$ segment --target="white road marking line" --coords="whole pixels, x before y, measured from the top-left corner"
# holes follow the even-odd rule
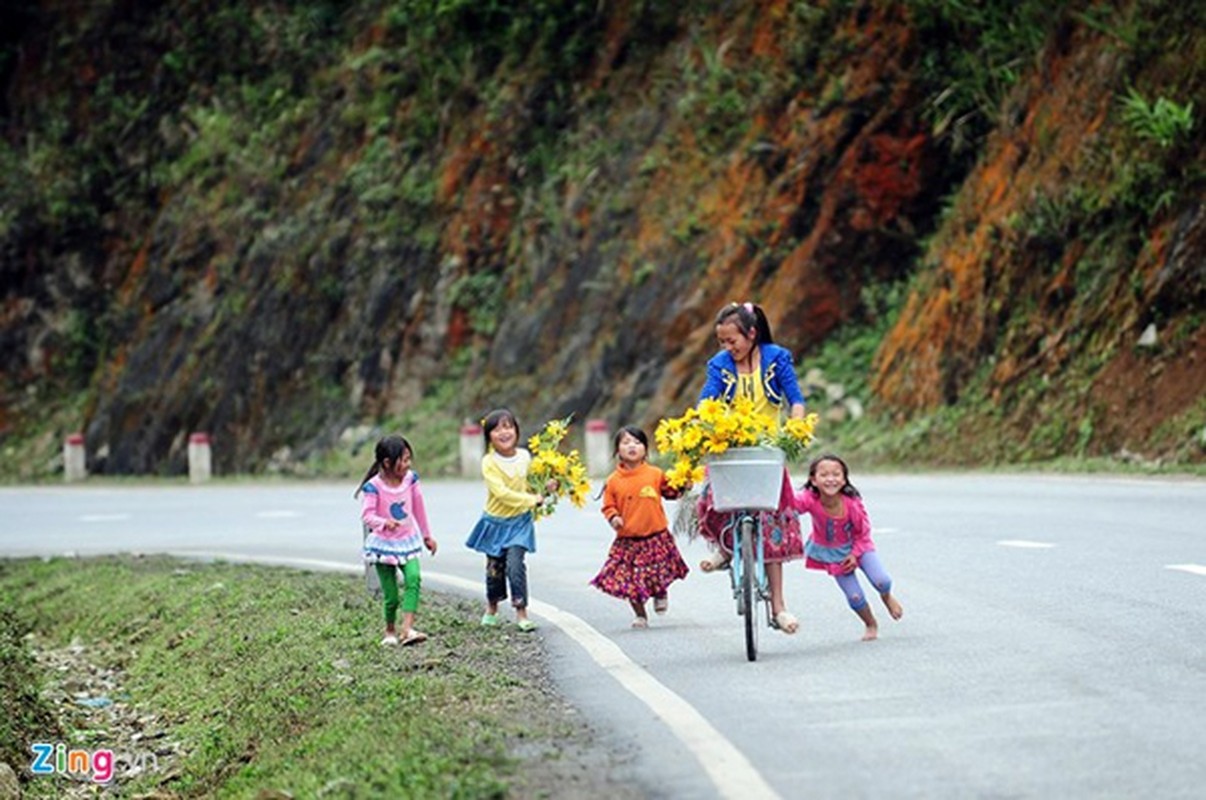
[[[541,601],[534,600],[529,602],[529,610],[549,620],[577,642],[599,666],[609,673],[626,689],[650,708],[670,729],[696,758],[712,780],[722,797],[735,799],[760,798],[771,800],[779,797],[741,752],[716,729],[696,709],[626,656],[619,646],[577,616]],[[481,587],[478,582],[447,575],[432,575],[433,578],[469,591],[480,593]]]
[[[1038,542],[1025,540],[1001,540],[996,543],[1001,546],[1021,548],[1040,549],[1046,549],[1053,548],[1056,546],[1051,543]]]
[[[255,516],[258,518],[295,518],[301,516],[300,512],[289,510],[269,510],[257,512]]]
[[[1206,576],[1206,566],[1194,564],[1181,564],[1177,565],[1166,565],[1166,569],[1181,571],[1197,575]]]
[[[696,709],[626,656],[619,646],[577,616],[544,602],[532,600],[528,609],[551,622],[576,641],[599,666],[614,677],[624,688],[648,706],[694,755],[717,789],[721,797],[737,800],[781,800],[779,796],[734,744],[728,740]],[[248,562],[327,569],[361,575],[364,565],[315,559],[288,559],[192,551],[171,551],[173,555],[219,559],[235,562]],[[480,594],[480,582],[424,570],[424,579],[443,583],[456,588]]]
[[[101,522],[125,520],[130,518],[130,514],[126,513],[115,513],[111,514],[88,514],[79,516],[78,520],[82,522]]]

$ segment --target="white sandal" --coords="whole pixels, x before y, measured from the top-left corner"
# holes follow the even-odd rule
[[[700,568],[703,572],[708,573],[728,568],[730,560],[722,551],[716,550],[708,558],[701,561]]]
[[[775,627],[788,634],[795,634],[799,627],[799,621],[792,613],[786,610],[782,610],[775,615],[774,619]]]

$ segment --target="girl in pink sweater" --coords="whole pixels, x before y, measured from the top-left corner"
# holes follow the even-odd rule
[[[861,569],[880,594],[882,601],[893,619],[900,619],[903,613],[901,605],[891,594],[892,582],[876,552],[871,536],[871,525],[859,493],[849,481],[847,464],[837,455],[825,454],[810,463],[808,481],[795,495],[795,507],[798,513],[812,515],[812,533],[805,547],[806,567],[825,571],[833,575],[846,596],[850,606],[865,624],[864,642],[877,639],[878,625],[857,577],[856,568]]]
[[[412,626],[419,603],[421,578],[419,555],[424,547],[434,556],[437,551],[437,542],[431,534],[417,474],[411,469],[413,450],[404,437],[392,435],[381,438],[376,445],[374,462],[367,472],[356,495],[363,493],[361,517],[366,533],[363,545],[364,562],[375,566],[384,599],[385,635],[381,643],[386,646],[415,644],[427,640],[427,635]],[[403,593],[399,601],[398,571],[403,575]],[[396,628],[399,606],[402,612],[402,630]]]

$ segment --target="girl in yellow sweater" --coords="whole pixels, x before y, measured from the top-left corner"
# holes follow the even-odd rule
[[[662,499],[676,499],[679,492],[668,485],[662,470],[647,463],[648,439],[644,431],[634,426],[624,426],[616,433],[614,453],[620,463],[607,480],[603,492],[602,513],[616,534],[603,567],[590,583],[605,593],[629,601],[635,616],[631,627],[647,628],[646,602],[652,597],[655,611],[660,615],[668,610],[668,586],[675,580],[685,578],[689,571],[670,533]]]
[[[545,502],[545,497],[528,489],[527,474],[531,461],[531,453],[519,447],[520,433],[518,421],[509,409],[492,410],[482,421],[487,450],[482,460],[482,474],[487,486],[487,498],[484,513],[465,542],[468,547],[486,555],[486,610],[481,620],[482,626],[499,626],[498,605],[508,597],[508,585],[519,631],[535,631],[536,625],[527,615],[528,595],[525,554],[536,551],[533,509]],[[550,481],[548,492],[556,491],[556,481]]]

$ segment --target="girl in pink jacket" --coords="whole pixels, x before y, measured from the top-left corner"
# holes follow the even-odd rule
[[[900,619],[903,613],[901,605],[891,594],[892,581],[876,552],[871,536],[871,525],[859,493],[849,481],[847,464],[837,455],[825,454],[810,463],[808,481],[795,495],[795,508],[801,514],[812,514],[812,533],[805,546],[806,567],[825,571],[834,576],[852,608],[866,626],[863,641],[877,639],[878,625],[857,577],[856,568],[861,569],[880,594],[882,601],[893,619]]]
[[[437,542],[431,534],[417,474],[411,469],[413,450],[406,439],[396,434],[381,438],[376,445],[374,462],[367,472],[356,495],[363,493],[361,517],[365,530],[363,556],[365,563],[374,565],[382,591],[386,627],[382,645],[412,645],[426,640],[428,635],[412,627],[419,604],[421,579],[419,556],[424,547],[434,556],[437,551]],[[398,571],[403,575],[403,595],[399,601]],[[402,628],[400,633],[396,626],[400,606],[402,613]]]

